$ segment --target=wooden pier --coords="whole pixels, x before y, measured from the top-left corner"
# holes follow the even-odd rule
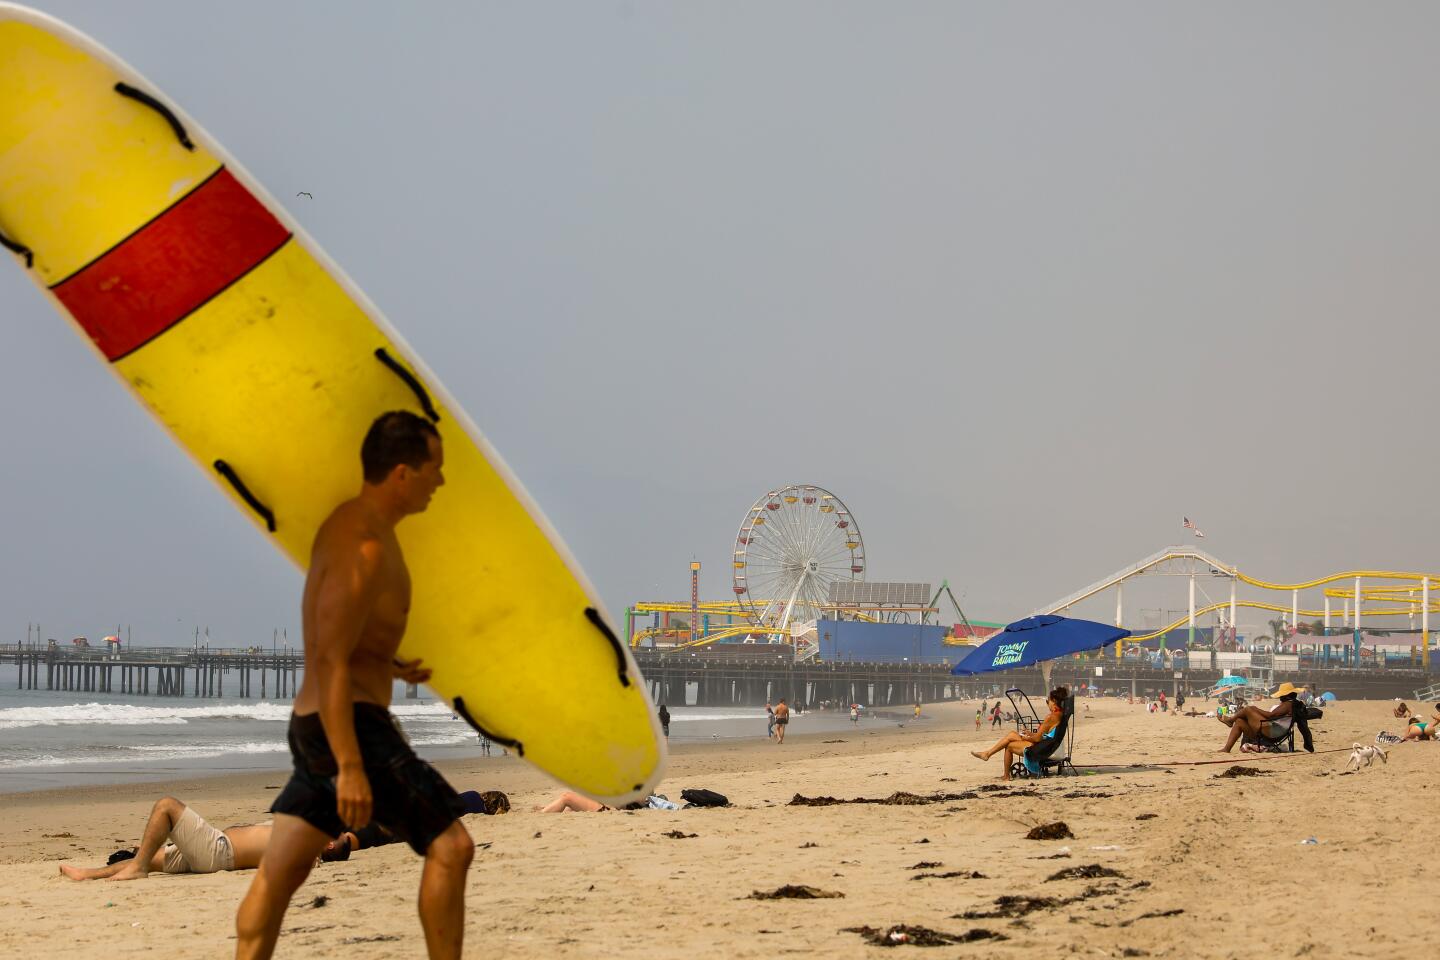
[[[111,650],[31,644],[0,645],[0,670],[7,664],[16,664],[18,689],[133,694],[166,697],[218,698],[226,696],[226,679],[233,676],[230,696],[241,698],[293,698],[304,659],[299,650],[224,650],[154,647]]]
[[[972,686],[949,674],[949,665],[919,663],[795,662],[787,647],[777,645],[776,653],[767,651],[767,645],[756,644],[746,655],[706,656],[702,652],[633,650],[654,702],[677,706],[755,706],[785,698],[788,704],[806,709],[825,703],[901,707],[909,705],[968,698]]]
[[[860,703],[870,707],[901,708],[914,704],[997,697],[1012,685],[1043,697],[1043,679],[1039,667],[962,677],[952,676],[947,663],[885,662],[795,662],[787,648],[777,644],[775,653],[758,644],[738,655],[708,656],[702,651],[633,650],[654,702],[672,706],[751,707],[785,698],[789,705],[807,709],[824,704]],[[1056,660],[1053,665],[1052,682],[1078,689],[1081,684],[1124,695],[1151,696],[1163,690],[1171,697],[1181,689],[1200,690],[1214,685],[1224,672],[1197,657],[1186,669],[1157,668],[1133,661],[1118,663],[1108,658]],[[1343,699],[1386,699],[1410,696],[1437,678],[1434,674],[1414,669],[1365,669],[1304,666],[1283,677],[1317,692],[1331,691]]]
[[[788,647],[756,644],[737,655],[709,655],[704,651],[633,650],[653,702],[672,706],[749,707],[784,698],[793,706],[808,709],[824,703],[891,707],[996,696],[1009,685],[1041,693],[1040,671],[1034,668],[970,677],[951,676],[948,664],[907,662],[795,662]],[[81,647],[17,644],[0,646],[0,679],[8,665],[15,664],[17,689],[126,694],[174,698],[294,698],[304,657],[299,649],[122,648],[115,651]],[[1223,672],[1197,659],[1179,673],[1130,661],[1117,664],[1112,659],[1075,660],[1067,658],[1054,663],[1053,682],[1146,694],[1150,691],[1206,688],[1216,682]],[[1348,699],[1406,697],[1437,680],[1436,674],[1410,669],[1315,668],[1306,666],[1285,678]],[[419,691],[408,687],[405,696],[414,698]]]

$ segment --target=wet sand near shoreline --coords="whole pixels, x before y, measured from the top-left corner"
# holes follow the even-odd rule
[[[1432,948],[1440,926],[1425,876],[1440,847],[1430,823],[1440,743],[1404,744],[1391,751],[1389,763],[1345,774],[1349,745],[1395,725],[1388,702],[1335,704],[1316,726],[1321,754],[1127,771],[1101,767],[1087,776],[999,784],[999,757],[984,765],[967,752],[992,740],[989,728],[974,731],[975,704],[931,705],[921,722],[868,721],[846,731],[807,734],[797,720],[783,746],[764,740],[686,744],[675,750],[662,792],[677,800],[685,787],[706,787],[730,796],[732,809],[541,815],[529,810],[559,790],[545,777],[515,758],[441,765],[458,789],[504,789],[515,804],[509,816],[465,818],[478,848],[467,891],[467,957],[866,956],[877,950],[849,927],[921,926],[964,941],[922,956],[1034,956],[1037,950],[1112,956],[1229,957],[1369,957]],[[273,772],[155,784],[110,785],[5,796],[5,841],[0,846],[0,952],[7,956],[129,957],[160,951],[173,958],[226,956],[233,950],[233,910],[249,882],[249,873],[153,877],[132,883],[72,882],[57,875],[59,861],[97,865],[116,847],[134,845],[150,805],[162,792],[179,796],[218,826],[261,820],[285,774]],[[421,861],[401,844],[317,869],[289,912],[277,957],[423,957],[414,904]],[[1214,720],[1145,713],[1141,706],[1110,700],[1081,702],[1076,757],[1081,765],[1215,760],[1226,730]],[[899,792],[951,798],[910,805],[789,806],[793,795],[884,798]],[[806,900],[746,898],[787,885],[808,885],[843,897]],[[1025,840],[1032,827],[1058,820],[1069,825],[1071,840]],[[1092,866],[1120,875],[1049,879],[1061,871]],[[1233,763],[1264,771],[1260,777],[1218,778]]]

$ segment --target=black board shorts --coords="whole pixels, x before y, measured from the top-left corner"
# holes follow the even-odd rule
[[[388,709],[375,704],[354,703],[354,726],[373,800],[372,821],[408,843],[415,852],[424,856],[431,843],[465,812],[463,801],[441,775],[413,752]],[[295,765],[289,781],[273,803],[269,811],[298,817],[333,838],[349,827],[338,818],[335,779],[339,770],[318,714],[291,715],[287,739]]]

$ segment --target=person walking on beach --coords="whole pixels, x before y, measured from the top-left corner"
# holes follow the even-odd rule
[[[850,717],[853,724],[858,724],[859,714],[859,709],[858,704],[852,704],[850,710]]]
[[[671,716],[665,704],[661,703],[658,713],[658,718],[662,728],[664,736],[668,739],[670,731]]]
[[[790,712],[785,700],[781,699],[774,710],[773,717],[773,722],[775,726],[775,735],[778,743],[783,743],[786,729],[788,725]]]
[[[767,701],[765,707],[767,714],[767,738],[774,739],[776,722],[776,714],[771,704]]]
[[[1001,703],[998,699],[991,713],[991,728],[1002,725],[1002,718]]]
[[[263,860],[236,915],[237,959],[264,960],[273,954],[287,907],[331,837],[375,822],[406,842],[425,859],[419,890],[419,913],[429,958],[460,958],[463,940],[465,879],[474,854],[474,842],[458,818],[466,808],[454,789],[410,748],[389,710],[393,680],[422,683],[430,677],[419,661],[396,660],[411,601],[411,582],[395,529],[404,517],[424,511],[443,481],[443,443],[431,422],[402,410],[381,415],[370,427],[359,452],[364,475],[359,494],[337,506],[316,532],[302,598],[305,674],[293,705],[288,736],[295,769],[271,808],[276,818]]]
[[[982,705],[977,708],[975,719],[975,728],[978,732],[981,729],[984,711],[986,705],[982,700]]]

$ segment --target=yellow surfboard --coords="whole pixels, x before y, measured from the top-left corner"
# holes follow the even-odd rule
[[[433,420],[445,443],[447,483],[426,512],[406,520],[398,530],[415,585],[404,657],[421,657],[434,671],[430,685],[476,728],[575,789],[617,804],[645,795],[662,773],[664,743],[638,671],[579,566],[499,456],[378,311],[270,197],[183,111],[119,59],[69,26],[27,8],[0,2],[0,240],[175,439],[287,557],[304,569],[318,524],[361,483],[358,450],[371,421],[386,410],[408,408]]]

